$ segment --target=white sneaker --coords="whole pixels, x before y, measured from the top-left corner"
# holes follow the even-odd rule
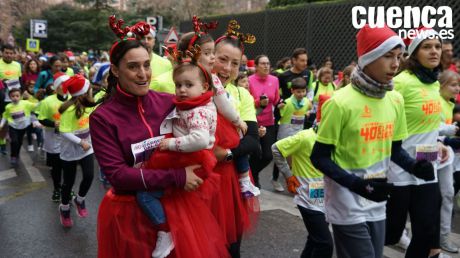
[[[439,258],[453,258],[451,256],[443,253],[440,253],[438,257]]]
[[[404,229],[404,230],[401,237],[399,241],[396,245],[406,250],[407,250],[407,249],[409,245],[411,240],[406,229]]]
[[[152,253],[152,257],[155,258],[163,258],[169,255],[170,253],[174,248],[174,243],[170,232],[159,231],[157,235],[156,247],[155,249]]]
[[[250,180],[248,176],[247,178],[242,178],[239,180],[240,184],[240,190],[244,198],[249,198],[257,196],[261,195],[260,194],[260,189],[253,184]]]
[[[33,152],[34,150],[34,146],[32,145],[28,145],[27,150],[29,152]]]
[[[284,190],[283,186],[277,181],[271,180],[271,182],[275,191],[279,192],[283,192]]]

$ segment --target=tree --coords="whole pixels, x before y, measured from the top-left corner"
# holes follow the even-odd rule
[[[73,7],[65,4],[61,4],[52,7],[43,11],[41,15],[36,15],[32,17],[25,17],[20,28],[15,30],[15,35],[18,41],[24,44],[25,40],[28,36],[29,28],[29,19],[31,18],[48,20],[48,38],[41,40],[41,47],[46,51],[50,51],[54,52],[69,49],[80,51],[86,50],[90,48],[97,49],[108,49],[115,38],[108,25],[108,17],[113,13],[108,10],[99,10],[94,8],[86,9],[82,9],[77,7]]]
[[[304,3],[319,2],[334,1],[332,0],[270,0],[268,4],[268,6],[269,8],[286,6],[300,4]]]

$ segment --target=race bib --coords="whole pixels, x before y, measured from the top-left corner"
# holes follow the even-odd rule
[[[324,183],[323,181],[319,181],[317,182],[313,182],[309,183],[309,187],[308,194],[310,199],[317,199],[324,198]]]
[[[89,128],[85,128],[87,129],[83,129],[75,131],[74,133],[77,137],[81,139],[85,139],[89,138],[90,134],[90,132]]]
[[[438,156],[438,147],[437,145],[429,144],[419,144],[421,145],[416,145],[416,160],[426,160],[432,162],[437,160]]]
[[[26,116],[25,118],[25,113],[23,111],[19,111],[17,112],[11,113],[12,118],[17,124],[17,122],[21,122],[25,120]]]
[[[139,168],[142,164],[143,162],[148,160],[153,152],[159,145],[160,141],[166,137],[164,136],[159,136],[151,138],[150,138],[143,141],[137,143],[131,144],[131,148],[134,159],[134,167],[135,167]]]
[[[291,124],[296,125],[302,125],[304,124],[305,116],[298,116],[292,115],[291,118]]]
[[[14,88],[21,88],[20,83],[18,79],[9,79],[11,80],[7,80],[6,79],[5,84],[9,91],[10,90]]]
[[[365,179],[371,179],[382,178],[386,178],[386,173],[383,171],[379,172],[378,172],[370,174],[366,174],[362,177]],[[359,204],[363,207],[366,207],[372,205],[377,203],[361,196],[359,196],[358,199]]]
[[[178,113],[177,115],[176,109],[173,109],[163,121],[160,126],[160,134],[162,135],[172,133],[173,122],[173,119],[178,118]]]

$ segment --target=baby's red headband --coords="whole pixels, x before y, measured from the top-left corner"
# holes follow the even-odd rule
[[[201,38],[202,35],[204,35],[208,34],[208,30],[215,29],[217,28],[218,23],[219,22],[215,21],[209,23],[205,23],[200,20],[195,14],[192,19],[193,29],[195,33],[195,34],[191,39],[188,45],[188,46],[187,50],[194,46],[195,43],[198,38]]]

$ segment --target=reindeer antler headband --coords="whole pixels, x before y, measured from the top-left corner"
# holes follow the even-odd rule
[[[179,50],[178,51],[176,47],[164,47],[163,45],[163,49],[168,52],[176,64],[181,65],[189,63],[198,66],[205,76],[206,82],[210,83],[211,82],[210,77],[207,71],[206,70],[198,61],[201,54],[201,49],[199,45],[195,45],[188,49],[184,52]]]
[[[115,34],[116,36],[120,38],[120,41],[115,42],[112,46],[110,50],[110,55],[115,47],[123,40],[131,40],[142,39],[146,35],[150,33],[150,25],[143,21],[139,22],[132,26],[125,26],[123,29],[124,19],[118,19],[117,21],[115,15],[111,15],[109,18],[109,25],[111,29]]]
[[[216,45],[221,41],[226,38],[231,38],[240,40],[240,47],[243,53],[244,53],[244,43],[248,44],[252,44],[256,42],[256,38],[255,35],[248,33],[245,34],[238,31],[236,31],[240,29],[240,26],[236,20],[230,20],[227,27],[226,33],[215,41]]]
[[[194,46],[195,43],[197,39],[204,35],[208,34],[208,30],[215,29],[217,28],[218,23],[219,22],[215,21],[209,23],[205,23],[200,20],[195,14],[192,19],[193,31],[194,29],[195,34],[191,39],[188,46],[188,49]]]

